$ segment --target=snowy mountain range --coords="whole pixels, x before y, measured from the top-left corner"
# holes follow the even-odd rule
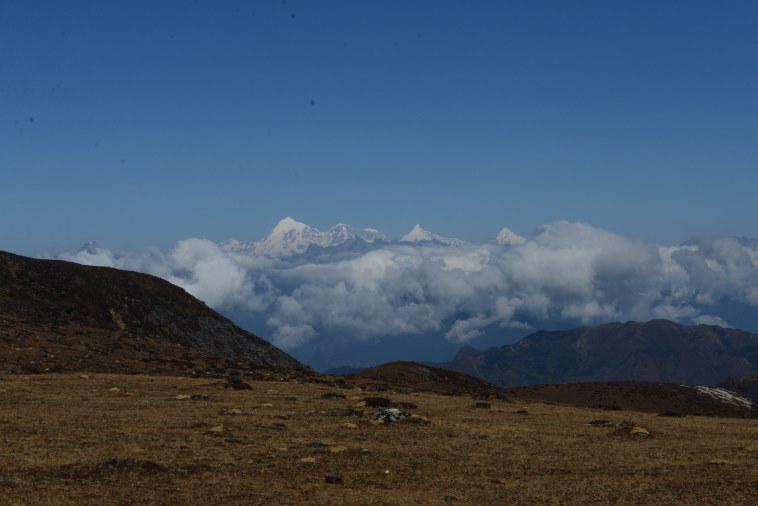
[[[268,256],[274,258],[289,257],[327,248],[353,249],[362,250],[394,242],[377,230],[372,228],[357,229],[344,224],[337,224],[325,232],[288,217],[279,221],[272,231],[263,240],[248,242],[230,240],[221,244],[220,247],[227,252]],[[467,244],[463,240],[436,235],[424,229],[418,223],[410,232],[402,237],[399,242],[420,244],[427,243],[446,246],[456,246]],[[494,242],[502,246],[515,246],[527,240],[504,227],[498,234]]]
[[[268,235],[265,239],[260,241],[246,242],[231,240],[221,244],[221,248],[229,252],[254,254],[272,257],[285,257],[305,253],[311,245],[323,248],[330,248],[356,241],[371,244],[382,242],[386,240],[385,236],[377,230],[369,228],[363,229],[356,229],[344,224],[338,224],[324,232],[288,217],[281,220]]]

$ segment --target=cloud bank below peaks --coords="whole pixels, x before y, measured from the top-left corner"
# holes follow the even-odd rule
[[[356,230],[341,224],[324,233],[290,219],[282,220],[265,240],[251,243],[232,241],[220,245],[204,239],[191,238],[181,241],[167,254],[151,249],[138,252],[113,252],[95,244],[59,257],[76,262],[135,270],[159,276],[179,286],[217,310],[264,326],[253,330],[290,351],[318,339],[370,340],[384,336],[437,334],[450,342],[465,343],[499,328],[530,327],[536,322],[560,321],[566,324],[586,325],[604,322],[664,318],[686,323],[728,324],[719,312],[726,302],[758,308],[758,245],[755,241],[732,239],[700,239],[676,246],[663,246],[632,240],[583,223],[556,222],[540,226],[533,237],[523,238],[504,228],[492,243],[472,244],[435,236],[418,227],[402,241],[391,241],[373,229]]]

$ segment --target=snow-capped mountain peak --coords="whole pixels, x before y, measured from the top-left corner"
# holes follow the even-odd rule
[[[507,228],[502,228],[495,238],[495,243],[502,246],[515,246],[525,243],[527,239],[513,232]]]
[[[295,232],[296,233],[311,228],[306,225],[291,218],[287,217],[278,222],[274,229],[270,232],[268,237],[282,237],[289,233]]]
[[[421,224],[416,224],[410,232],[402,237],[401,241],[405,242],[409,242],[428,241],[434,240],[434,235],[422,228]]]
[[[424,229],[420,224],[416,224],[410,232],[401,238],[401,242],[435,242],[450,245],[457,245],[464,244],[464,241],[458,239],[439,236]]]

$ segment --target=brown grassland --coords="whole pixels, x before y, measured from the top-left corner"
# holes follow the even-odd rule
[[[389,391],[378,393],[296,381],[253,381],[251,390],[225,390],[224,380],[94,374],[7,375],[0,382],[0,503],[4,505],[303,504],[758,504],[758,420],[697,417],[661,417],[651,413],[593,410],[519,401],[489,400],[490,409],[475,408],[472,397]],[[380,395],[417,406],[405,409],[428,419],[430,423],[397,422],[378,426],[370,422],[380,408],[355,406],[365,397]],[[614,428],[589,425],[594,420],[633,421],[653,433],[651,439],[614,435]],[[327,392],[342,392],[346,398],[321,398]],[[184,395],[205,395],[207,400],[177,399]]]

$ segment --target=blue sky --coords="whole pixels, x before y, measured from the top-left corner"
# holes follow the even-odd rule
[[[639,1],[421,2],[332,1],[210,2],[22,1],[0,0],[0,249],[31,255],[69,251],[92,239],[115,249],[166,248],[187,237],[251,240],[261,238],[285,215],[324,229],[337,222],[378,229],[395,238],[418,222],[434,232],[473,241],[489,240],[504,226],[527,236],[540,224],[561,220],[584,222],[628,237],[672,245],[693,236],[758,235],[758,64],[758,4],[752,1],[708,2]]]

